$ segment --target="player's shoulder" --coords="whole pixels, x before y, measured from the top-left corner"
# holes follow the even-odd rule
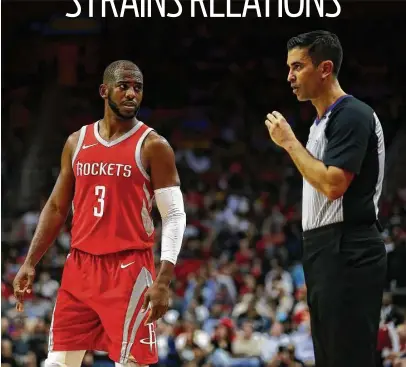
[[[81,130],[74,131],[76,132],[71,133],[67,139],[67,143],[69,143],[71,145],[76,145],[78,142],[80,136]]]
[[[143,155],[147,160],[152,159],[163,159],[164,157],[169,158],[174,156],[174,151],[169,143],[164,137],[154,130],[148,134],[143,144]]]
[[[84,134],[87,128],[87,127],[92,126],[95,124],[93,123],[90,124],[82,126],[79,130],[77,130],[69,135],[66,142],[66,146],[67,146],[73,151],[75,150],[79,142],[79,141],[81,134]]]
[[[170,144],[169,143],[166,138],[159,134],[156,130],[152,130],[148,135],[145,140],[144,147],[150,149],[160,149],[164,148],[168,149],[168,148],[172,149]]]

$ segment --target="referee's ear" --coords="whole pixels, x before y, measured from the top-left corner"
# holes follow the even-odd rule
[[[330,77],[331,76],[333,76],[334,68],[334,63],[330,60],[325,60],[327,61],[322,61],[319,65],[319,69],[321,72],[321,76],[323,80],[324,80]]]

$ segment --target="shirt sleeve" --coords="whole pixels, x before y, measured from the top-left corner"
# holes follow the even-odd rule
[[[367,149],[372,130],[372,122],[373,116],[369,116],[364,112],[352,108],[348,108],[340,111],[330,122],[326,130],[326,136],[328,141],[323,161],[326,166],[334,166],[356,174],[359,174]]]

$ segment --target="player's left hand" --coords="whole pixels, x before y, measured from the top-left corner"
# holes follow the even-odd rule
[[[17,301],[16,305],[16,309],[19,313],[24,311],[24,298],[26,293],[31,293],[35,275],[35,268],[28,264],[23,264],[19,270],[13,282],[14,294]]]
[[[275,143],[283,148],[286,148],[288,144],[296,140],[296,136],[290,126],[287,122],[283,115],[276,111],[274,111],[270,114],[268,114],[265,123],[268,129],[271,138]]]
[[[169,307],[169,299],[170,295],[169,290],[169,285],[154,282],[150,288],[146,292],[144,298],[144,302],[142,307],[142,311],[148,310],[148,306],[150,306],[150,310],[149,315],[145,323],[146,324],[156,321],[165,315]]]

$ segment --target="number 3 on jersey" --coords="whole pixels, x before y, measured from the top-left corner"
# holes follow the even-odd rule
[[[94,216],[98,217],[102,217],[104,212],[104,200],[105,196],[106,188],[105,186],[95,186],[95,194],[97,198],[97,203],[98,201],[99,205],[94,207]]]

